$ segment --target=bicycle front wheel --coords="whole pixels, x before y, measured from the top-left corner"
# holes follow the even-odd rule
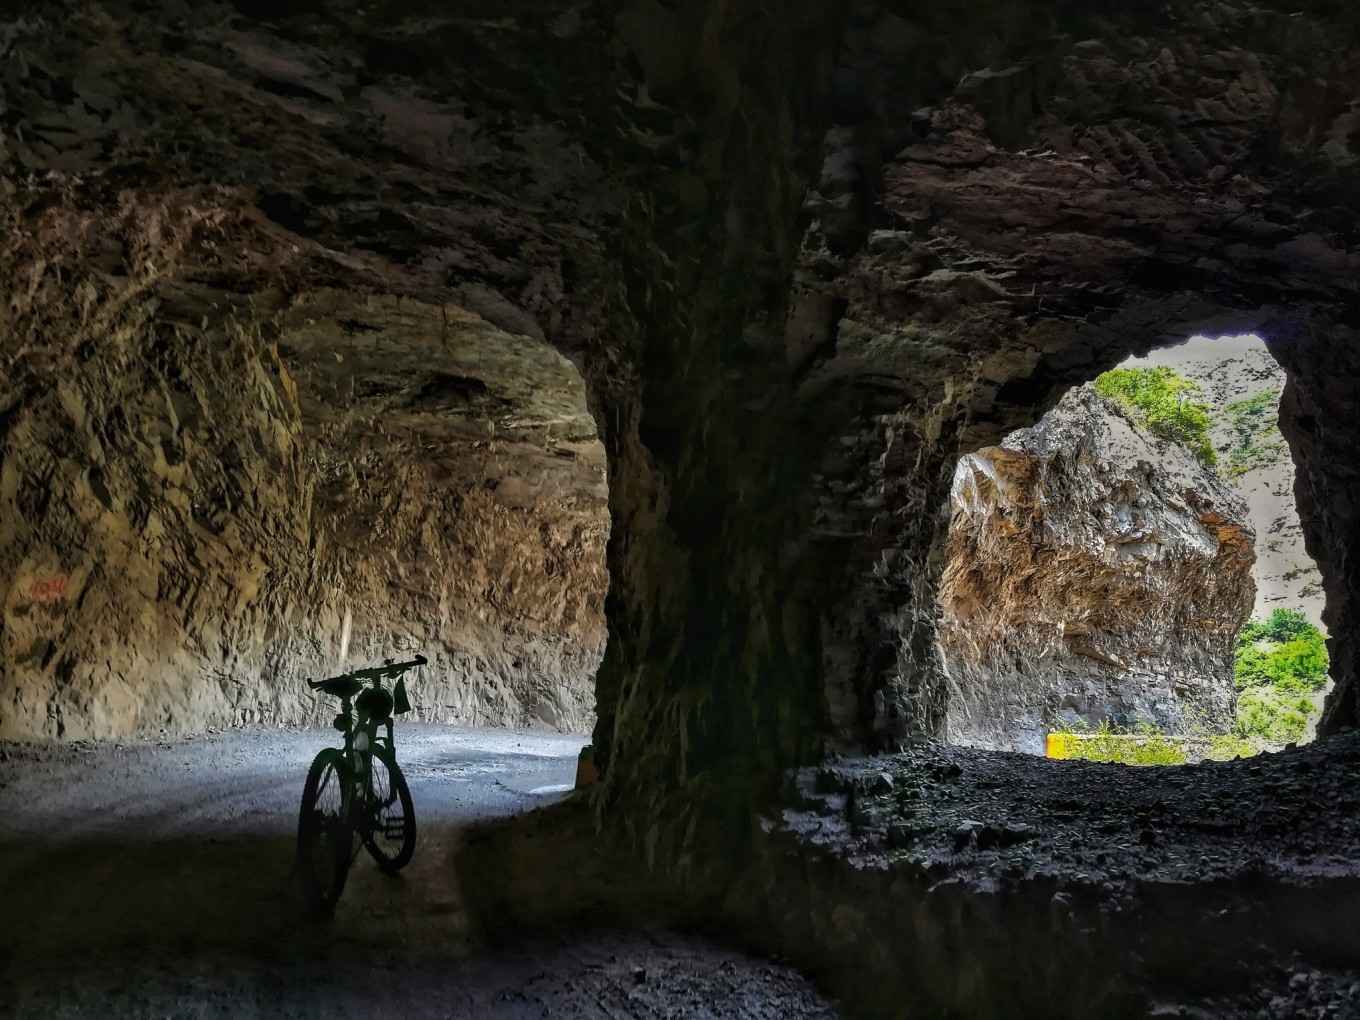
[[[346,787],[348,772],[342,750],[328,747],[320,752],[311,765],[304,786],[298,821],[296,868],[304,896],[310,908],[320,917],[332,913],[344,886],[352,857],[353,834],[346,813]]]
[[[408,786],[390,748],[378,747],[371,760],[369,802],[363,843],[382,871],[394,874],[408,864],[415,850],[416,832],[413,803]]]

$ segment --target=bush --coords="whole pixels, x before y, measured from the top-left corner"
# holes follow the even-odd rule
[[[1321,690],[1327,682],[1328,660],[1323,633],[1296,610],[1276,609],[1265,623],[1248,622],[1239,635],[1234,667],[1236,687],[1240,690],[1256,686],[1269,686],[1281,693],[1297,693]]]
[[[1262,629],[1262,635],[1270,640],[1278,642],[1287,642],[1306,635],[1321,637],[1319,629],[1310,623],[1300,610],[1276,609]]]
[[[1258,748],[1249,740],[1235,732],[1231,734],[1213,734],[1209,736],[1204,755],[1207,760],[1222,761],[1255,756]]]
[[[1239,695],[1235,731],[1242,738],[1254,738],[1273,745],[1296,742],[1302,738],[1307,729],[1308,717],[1314,710],[1314,705],[1308,698],[1275,691],[1267,687],[1250,687]]]
[[[1094,383],[1097,393],[1129,411],[1137,422],[1155,435],[1184,445],[1202,461],[1212,466],[1218,461],[1207,434],[1211,420],[1208,405],[1201,400],[1202,392],[1197,385],[1165,366],[1154,368],[1118,368],[1100,375]]]
[[[1316,706],[1305,694],[1323,689],[1327,683],[1328,659],[1323,633],[1298,610],[1276,609],[1266,622],[1248,622],[1239,635],[1234,665],[1235,683],[1239,691],[1236,730],[1240,736],[1275,744],[1295,742],[1306,732],[1308,716],[1316,712]]]
[[[1255,394],[1251,397],[1229,403],[1223,408],[1223,414],[1234,435],[1233,444],[1229,451],[1228,475],[1235,477],[1257,468],[1268,467],[1279,463],[1288,457],[1288,449],[1278,429],[1278,407],[1280,390],[1272,389]]]
[[[1132,765],[1165,765],[1186,764],[1187,756],[1182,742],[1148,723],[1140,723],[1132,727],[1117,726],[1107,721],[1095,729],[1082,722],[1053,731],[1072,738],[1069,757],[1072,759]]]

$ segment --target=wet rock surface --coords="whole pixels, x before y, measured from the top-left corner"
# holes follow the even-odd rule
[[[1286,880],[1360,875],[1360,796],[1349,788],[1360,765],[1360,737],[1349,734],[1290,751],[1225,762],[1146,767],[1048,760],[1011,752],[945,747],[920,748],[889,757],[831,763],[799,773],[798,790],[818,806],[812,813],[790,812],[785,821],[814,841],[870,853],[874,860],[941,878],[970,882],[1042,877],[1117,889],[1144,882],[1185,882],[1257,875]]]
[[[953,481],[947,567],[942,578],[940,644],[951,689],[945,736],[955,742],[1043,754],[1046,734],[1057,726],[1150,723],[1172,732],[1194,729],[1231,732],[1236,702],[1233,681],[1234,638],[1253,608],[1254,537],[1245,506],[1229,485],[1183,446],[1154,438],[1087,386],[1070,391],[1037,426],[1011,434],[1004,442],[961,458]]]

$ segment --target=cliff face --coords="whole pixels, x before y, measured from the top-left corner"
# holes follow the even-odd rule
[[[943,576],[940,642],[951,694],[945,735],[957,742],[1043,753],[1044,734],[1057,722],[1149,721],[1172,730],[1197,723],[1225,733],[1231,729],[1235,708],[1233,657],[1235,636],[1253,607],[1253,537],[1245,507],[1230,488],[1182,447],[1148,435],[1085,386],[1068,393],[1037,425],[960,460],[953,484],[947,567]]]
[[[579,374],[561,355],[532,337],[506,333],[466,310],[318,287],[234,308],[224,272],[204,283],[203,249],[226,261],[234,245],[287,262],[272,232],[199,194],[169,206],[144,205],[115,220],[79,215],[49,217],[3,256],[24,293],[9,292],[0,322],[11,343],[0,391],[5,426],[0,442],[0,737],[105,737],[140,730],[196,731],[213,725],[325,723],[335,708],[302,682],[335,670],[345,616],[352,620],[351,665],[421,649],[431,662],[410,684],[418,718],[587,730],[593,719],[593,674],[603,646],[604,545],[608,529],[603,457]],[[142,252],[141,269],[112,275],[89,250],[114,245]],[[197,284],[166,284],[171,271],[198,277]]]
[[[1320,573],[1306,549],[1295,493],[1297,469],[1278,426],[1280,397],[1287,382],[1284,371],[1258,339],[1231,337],[1213,340],[1195,339],[1183,345],[1154,352],[1136,364],[1167,364],[1200,386],[1211,412],[1210,438],[1219,456],[1219,469],[1246,503],[1250,523],[1257,536],[1257,561],[1252,571],[1258,590],[1253,617],[1264,620],[1276,608],[1300,609],[1315,623],[1321,623],[1325,602]]]

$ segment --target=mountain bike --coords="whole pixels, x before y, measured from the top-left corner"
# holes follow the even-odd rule
[[[308,683],[310,687],[341,699],[341,709],[333,724],[344,736],[343,748],[329,747],[319,752],[310,767],[304,785],[298,823],[296,869],[306,901],[317,915],[326,916],[334,910],[357,850],[354,846],[355,835],[385,873],[395,873],[409,863],[415,849],[416,829],[412,796],[394,755],[393,718],[410,710],[403,674],[428,662],[422,654],[411,660],[363,669]],[[390,693],[383,685],[384,680],[396,681]]]

